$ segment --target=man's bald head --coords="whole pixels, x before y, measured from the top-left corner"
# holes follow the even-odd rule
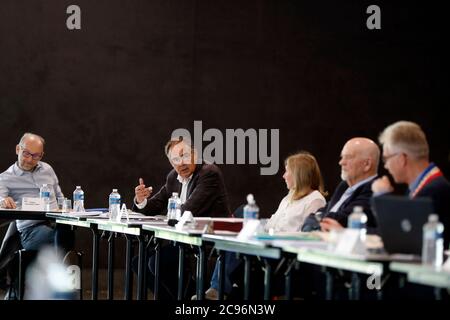
[[[18,145],[16,147],[16,153],[18,156],[18,164],[21,169],[25,171],[33,171],[42,157],[44,153],[44,149],[45,141],[41,136],[35,134],[29,133],[25,133],[20,140]]]
[[[374,164],[374,173],[376,173],[379,164],[380,156],[380,150],[377,144],[372,140],[368,138],[362,137],[356,137],[349,140],[346,144],[351,144],[356,152],[363,157],[371,158]]]
[[[342,179],[346,181],[351,186],[369,177],[377,174],[378,166],[379,165],[380,151],[376,143],[370,139],[363,137],[356,137],[347,141],[342,150],[340,164],[342,169],[341,174]]]

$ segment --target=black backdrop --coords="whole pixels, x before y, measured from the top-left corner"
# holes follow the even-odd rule
[[[134,187],[141,176],[156,189],[161,186],[170,167],[161,150],[173,129],[181,127],[192,130],[194,120],[203,120],[203,129],[280,128],[280,170],[276,176],[260,176],[260,165],[222,165],[232,207],[240,205],[248,192],[254,193],[264,217],[273,213],[286,190],[282,178],[283,160],[288,154],[301,149],[308,150],[317,156],[328,190],[332,192],[339,181],[339,153],[344,141],[353,136],[365,136],[375,139],[384,126],[398,120],[411,120],[420,123],[428,135],[434,161],[449,175],[449,123],[445,115],[446,103],[443,97],[448,86],[448,52],[446,48],[445,9],[442,5],[413,3],[402,1],[309,1],[241,0],[237,1],[127,0],[1,0],[0,5],[0,125],[1,148],[0,167],[3,171],[16,159],[14,148],[22,133],[28,130],[43,135],[47,141],[45,161],[51,163],[58,175],[63,190],[69,197],[77,184],[85,190],[87,207],[105,207],[110,190],[116,186],[127,204],[131,203]],[[74,3],[81,7],[82,30],[70,32],[66,27],[66,7]],[[381,8],[382,30],[367,30],[366,25],[366,7],[377,3]]]

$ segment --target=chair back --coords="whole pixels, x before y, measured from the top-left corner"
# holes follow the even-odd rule
[[[8,228],[7,232],[6,232],[1,245],[0,250],[0,270],[6,267],[10,261],[14,258],[15,253],[19,250],[22,249],[20,235],[19,231],[17,230],[16,221],[10,222]]]

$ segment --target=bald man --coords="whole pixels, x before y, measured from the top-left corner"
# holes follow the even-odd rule
[[[39,191],[42,184],[47,184],[50,188],[50,205],[52,209],[57,209],[57,204],[56,199],[63,196],[58,179],[52,167],[41,160],[44,155],[44,149],[45,141],[41,136],[30,133],[25,133],[20,140],[16,147],[17,161],[4,172],[0,174],[0,207],[8,209],[14,209],[21,204],[23,197],[39,197]],[[55,230],[44,221],[36,220],[16,220],[17,228],[20,233],[22,248],[29,250],[39,250],[43,245],[50,244],[54,244],[55,238]]]
[[[337,187],[326,207],[323,208],[308,217],[303,226],[302,231],[311,231],[321,229],[326,231],[332,228],[338,228],[343,226],[347,226],[347,219],[355,206],[362,206],[368,217],[368,227],[376,227],[376,223],[370,207],[370,199],[372,195],[371,184],[377,177],[380,154],[379,148],[375,142],[367,138],[361,137],[355,137],[346,142],[341,152],[341,160],[338,162],[341,167],[341,179],[343,180]]]

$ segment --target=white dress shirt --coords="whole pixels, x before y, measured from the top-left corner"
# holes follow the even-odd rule
[[[192,173],[188,178],[184,178],[179,175],[178,174],[177,179],[182,185],[181,193],[180,196],[181,204],[183,204],[186,202],[188,186],[192,178]]]
[[[265,227],[266,231],[272,229],[276,232],[289,232],[300,231],[307,216],[310,214],[315,212],[326,205],[326,201],[322,194],[316,190],[298,200],[292,200],[292,194],[290,193],[282,199],[276,212],[270,218]]]

